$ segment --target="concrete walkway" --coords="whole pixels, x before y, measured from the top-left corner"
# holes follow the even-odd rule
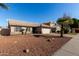
[[[67,43],[61,48],[56,52],[55,51],[54,56],[79,56],[79,34],[78,34],[75,36]]]

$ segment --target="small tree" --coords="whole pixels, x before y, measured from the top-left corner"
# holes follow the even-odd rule
[[[64,15],[66,16],[61,17],[63,18],[58,18],[57,23],[61,25],[61,28],[60,35],[61,33],[60,37],[63,37],[63,27],[66,27],[63,25],[66,25],[73,24],[73,20],[68,16]]]
[[[22,29],[19,31],[23,34],[21,35],[25,34],[23,33],[24,29]]]

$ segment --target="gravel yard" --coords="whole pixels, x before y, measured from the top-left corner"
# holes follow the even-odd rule
[[[0,36],[0,55],[3,56],[48,56],[54,54],[54,52],[55,52],[60,48],[72,38],[70,37],[66,37],[60,38],[59,36],[55,36],[51,35],[51,36],[48,35],[36,37],[32,35],[15,35],[11,36]]]

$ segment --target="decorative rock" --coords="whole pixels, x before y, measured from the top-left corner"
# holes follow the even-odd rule
[[[49,42],[50,42],[50,39],[46,40]]]
[[[24,48],[23,52],[25,53],[29,53],[29,49],[27,49],[25,50]]]
[[[26,50],[23,50],[24,53],[26,53]]]
[[[29,53],[29,49],[26,49],[26,52]]]
[[[17,43],[17,41],[14,41],[14,43]]]

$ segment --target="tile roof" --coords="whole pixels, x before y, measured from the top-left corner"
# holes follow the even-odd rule
[[[16,20],[9,20],[8,22],[10,26],[17,26],[30,27],[37,27],[41,25],[39,24],[33,23],[20,21]],[[50,28],[50,26],[49,25],[41,24],[42,27]]]
[[[51,28],[49,25],[41,24],[41,26],[47,28]]]
[[[13,20],[9,20],[9,25],[14,26],[20,26],[31,27],[35,27],[39,25],[39,24],[30,23],[21,21]]]

